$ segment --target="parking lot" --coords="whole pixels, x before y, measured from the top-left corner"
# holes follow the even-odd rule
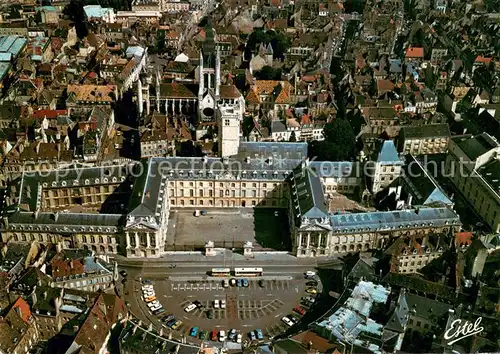
[[[262,330],[265,339],[273,337],[285,331],[289,326],[280,320],[285,316],[291,316],[297,320],[301,317],[292,310],[301,303],[301,297],[310,295],[305,293],[307,281],[303,278],[290,276],[277,279],[264,279],[260,281],[256,278],[249,278],[248,287],[230,286],[224,289],[221,278],[212,278],[196,280],[166,279],[153,279],[156,297],[161,303],[165,310],[161,317],[171,315],[183,323],[174,331],[188,337],[193,327],[198,327],[200,331],[207,331],[209,335],[213,331],[228,331],[233,328],[243,335],[243,344],[249,341],[248,333],[258,328]],[[196,301],[200,302],[199,306],[189,312],[184,311],[186,307]],[[220,308],[221,300],[225,300],[225,308]],[[171,331],[165,324],[164,329],[167,333]],[[215,299],[219,302],[217,307],[214,303]],[[190,340],[196,342],[196,338]]]

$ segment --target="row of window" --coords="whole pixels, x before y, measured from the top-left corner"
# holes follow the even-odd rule
[[[172,198],[174,196],[183,197],[187,196],[192,197],[204,197],[206,196],[211,197],[215,196],[212,189],[208,190],[208,195],[205,195],[203,188],[199,190],[197,195],[195,195],[195,191],[192,189],[188,190],[180,189],[177,196],[174,189],[170,189],[169,194]],[[219,197],[243,197],[243,198],[247,197],[247,190],[243,190],[239,194],[237,190],[232,190],[226,189],[224,190],[219,190]],[[259,194],[257,190],[252,190],[248,192],[248,197],[271,197],[278,198],[279,195],[277,190],[272,191],[272,194],[269,190],[266,194],[266,191],[261,191]]]
[[[241,202],[233,200],[219,200],[214,204],[214,200],[208,200],[208,204],[205,204],[204,200],[200,200],[196,201],[192,199],[185,200],[181,198],[177,203],[175,199],[170,199],[170,206],[209,206],[232,207],[240,207],[256,206],[258,202],[259,206],[272,206],[276,207],[281,206],[286,206],[287,201],[282,199],[281,203],[275,200],[270,201],[262,200],[259,202],[255,200],[252,200],[248,202],[245,200],[241,201]]]
[[[236,188],[236,183],[225,182],[220,182],[218,187],[225,188]],[[191,181],[192,182],[185,182],[181,181],[177,183],[180,185],[178,186],[182,187],[186,186],[193,187],[195,186],[195,182]],[[203,182],[201,181],[196,184],[200,187],[206,186],[210,187],[214,187],[213,182]],[[269,187],[267,183],[262,183],[260,187],[262,188],[266,188],[270,187],[274,188],[278,187],[278,183],[269,184]],[[247,183],[242,181],[241,185],[242,189],[247,187]],[[175,186],[175,182],[170,180],[169,184],[171,187]],[[253,182],[252,184],[251,182],[251,187],[256,188],[257,188],[257,183]],[[250,182],[249,184],[248,188],[249,186],[250,188]]]

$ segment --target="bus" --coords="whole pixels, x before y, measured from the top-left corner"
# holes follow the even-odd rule
[[[218,277],[229,277],[230,275],[230,269],[228,268],[213,268],[211,271],[211,276]]]
[[[261,268],[235,268],[235,276],[262,276],[263,274],[263,269]]]

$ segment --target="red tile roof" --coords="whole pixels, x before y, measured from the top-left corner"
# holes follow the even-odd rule
[[[409,58],[423,58],[424,56],[424,48],[422,47],[409,47],[406,52],[406,57]]]
[[[472,232],[460,232],[456,234],[455,242],[457,246],[465,245],[469,245],[472,243],[472,239],[474,235]]]
[[[29,321],[32,316],[32,315],[29,304],[21,297],[18,297],[16,301],[13,304],[11,309],[18,309],[16,310],[25,323],[29,323]]]
[[[67,110],[38,110],[33,112],[32,116],[36,119],[44,119],[42,118],[54,119],[61,115],[65,115],[68,113]]]
[[[481,56],[477,56],[475,60],[476,63],[482,63],[487,64],[491,62],[492,60],[492,58],[489,58]]]
[[[242,95],[241,94],[235,85],[221,85],[220,88],[220,97],[222,98],[235,99],[240,97]]]

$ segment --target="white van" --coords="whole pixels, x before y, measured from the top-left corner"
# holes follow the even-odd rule
[[[220,306],[219,301],[220,300],[216,299],[213,304],[214,308],[218,309]]]

